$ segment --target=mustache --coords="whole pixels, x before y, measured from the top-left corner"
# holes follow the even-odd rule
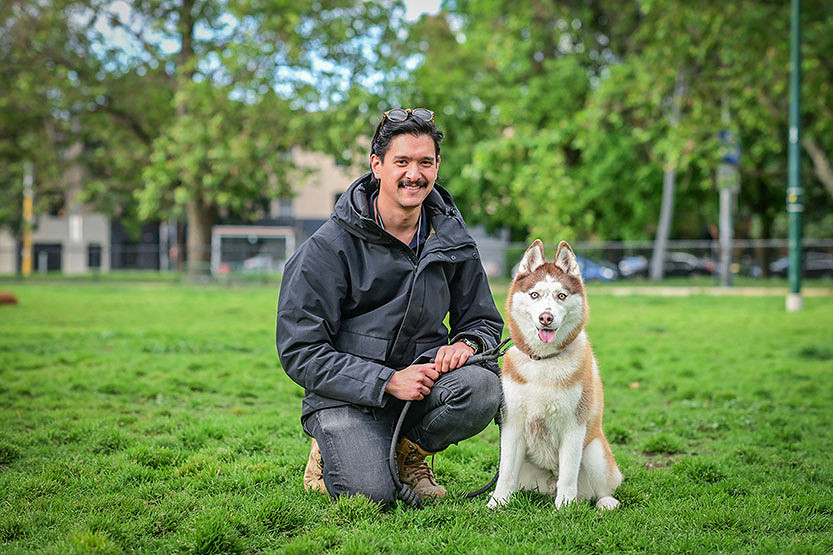
[[[402,179],[398,181],[397,185],[401,187],[405,186],[409,186],[413,187],[414,186],[423,187],[423,188],[428,186],[427,180],[422,180],[412,181],[408,179]]]

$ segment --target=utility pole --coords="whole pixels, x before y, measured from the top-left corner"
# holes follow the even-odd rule
[[[803,300],[801,293],[802,256],[801,249],[802,236],[803,192],[800,175],[801,152],[800,147],[800,101],[801,70],[800,33],[800,0],[792,0],[791,7],[791,60],[789,126],[787,208],[789,220],[789,281],[790,291],[786,299],[786,311],[791,312],[802,310]]]
[[[21,274],[25,277],[30,276],[32,271],[32,233],[34,221],[33,216],[33,183],[34,185],[33,165],[30,160],[24,161],[23,191],[24,195],[23,202],[23,228],[21,262]]]

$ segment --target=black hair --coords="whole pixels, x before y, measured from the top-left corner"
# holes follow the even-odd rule
[[[410,134],[416,137],[423,135],[428,135],[433,139],[436,157],[440,156],[440,143],[444,137],[444,133],[438,129],[433,122],[427,122],[417,117],[411,115],[403,122],[393,122],[386,118],[380,124],[382,128],[377,128],[375,139],[371,145],[371,155],[374,154],[383,160],[387,152],[394,137],[404,134]]]

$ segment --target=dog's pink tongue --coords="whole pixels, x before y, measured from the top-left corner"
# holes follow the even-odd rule
[[[554,330],[543,329],[539,329],[538,335],[542,342],[546,343],[550,343],[554,340],[555,334]]]

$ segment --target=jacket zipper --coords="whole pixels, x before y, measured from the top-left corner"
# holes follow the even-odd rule
[[[408,316],[412,307],[414,287],[418,276],[433,261],[420,264],[420,260],[416,260],[412,250],[408,246],[404,247],[409,251],[410,260],[412,261],[413,267],[409,292],[409,301],[402,321],[391,345],[391,353],[396,348],[402,333],[402,331],[408,321]],[[466,242],[449,248],[436,248],[429,251],[424,251],[421,259],[424,259],[430,255],[437,255],[438,260],[443,260],[443,256],[448,256],[452,262],[456,262],[455,255],[448,255],[446,253],[470,246],[475,246],[475,244]],[[390,353],[388,353],[386,358],[390,358]]]

